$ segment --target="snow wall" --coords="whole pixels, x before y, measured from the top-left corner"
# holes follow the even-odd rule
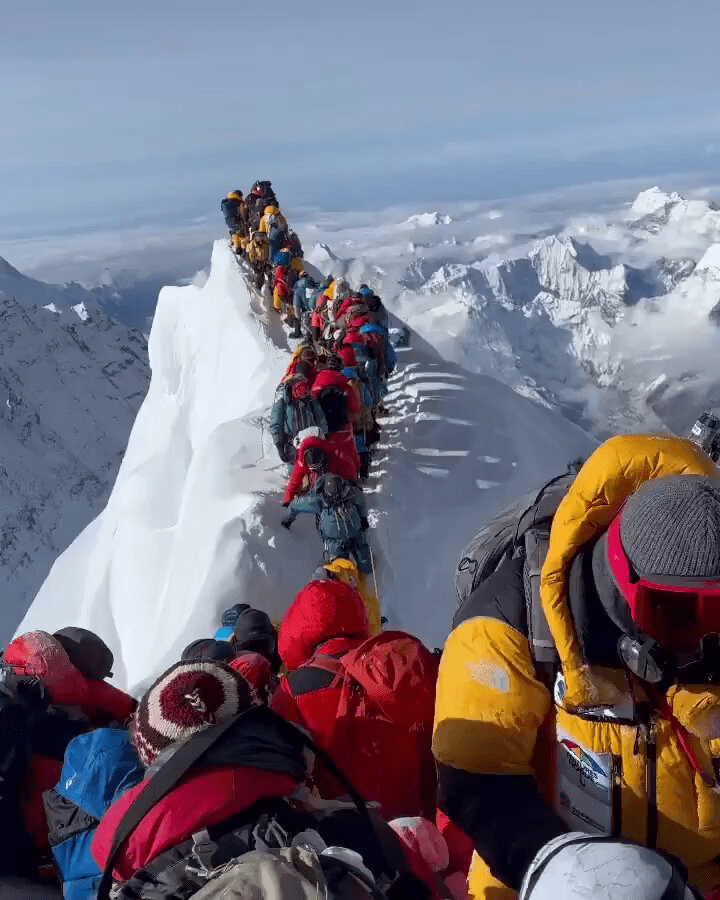
[[[148,346],[153,379],[137,419],[108,506],[58,559],[17,631],[53,630],[72,624],[94,629],[115,652],[115,683],[137,693],[174,660],[190,640],[214,633],[222,609],[240,600],[262,608],[277,620],[320,561],[322,547],[311,516],[300,516],[290,533],[279,527],[286,468],[278,460],[267,427],[269,409],[290,354],[277,318],[267,313],[249,293],[226,240],[214,245],[210,275],[205,285],[162,289]],[[591,450],[594,443],[584,432],[554,412],[534,404],[494,380],[443,361],[431,346],[412,333],[409,348],[399,351],[398,370],[391,380],[382,440],[377,448],[366,487],[380,601],[391,625],[409,629],[431,644],[441,644],[448,632],[455,605],[453,574],[462,547],[488,516],[526,490],[564,469],[568,460]]]

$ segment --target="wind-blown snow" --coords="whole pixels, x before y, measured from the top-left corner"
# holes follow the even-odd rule
[[[277,320],[260,313],[247,290],[225,240],[215,244],[211,273],[206,285],[162,290],[150,340],[152,383],[136,423],[107,508],[58,560],[19,629],[55,629],[70,622],[94,629],[108,641],[116,656],[116,681],[136,689],[177,658],[185,643],[214,631],[221,609],[240,599],[263,608],[277,619],[320,561],[321,545],[310,517],[300,517],[290,533],[281,528],[280,491],[286,477],[264,426],[274,391],[289,358]],[[390,382],[389,410],[367,488],[380,601],[391,622],[417,632],[428,641],[440,644],[449,630],[454,602],[452,575],[459,550],[487,515],[532,485],[564,469],[568,460],[591,448],[590,438],[558,414],[536,406],[492,379],[470,374],[445,361],[416,335],[411,335],[411,348],[400,350],[399,370]]]

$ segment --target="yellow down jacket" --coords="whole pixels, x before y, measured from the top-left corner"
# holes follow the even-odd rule
[[[580,471],[553,519],[548,553],[542,570],[540,598],[559,657],[564,693],[555,686],[555,698],[537,676],[527,637],[505,620],[483,615],[467,618],[454,629],[446,642],[439,673],[433,748],[438,763],[467,773],[535,776],[542,795],[572,830],[620,834],[635,842],[653,845],[680,857],[690,869],[690,882],[701,891],[720,885],[720,865],[713,861],[720,856],[720,798],[693,770],[668,721],[656,715],[642,725],[636,716],[637,692],[633,695],[622,670],[601,670],[587,664],[583,657],[568,600],[568,577],[571,565],[581,548],[604,532],[628,496],[645,480],[681,473],[720,476],[714,464],[689,441],[672,437],[635,435],[614,437],[597,449]],[[720,764],[720,685],[673,685],[666,694],[671,711],[689,733],[692,748],[704,771],[712,773]],[[476,854],[469,880],[469,897],[487,900],[511,900],[517,894],[492,876],[488,867]]]
[[[361,595],[367,611],[371,637],[377,634],[381,631],[381,615],[378,597],[369,582],[369,578],[359,570],[352,560],[345,558],[337,558],[331,562],[324,565],[325,569],[335,577],[357,590]]]
[[[279,207],[275,206],[265,206],[264,214],[260,220],[258,230],[264,233],[268,233],[270,229],[269,222],[270,215],[275,215],[277,217],[278,223],[283,229],[287,230],[287,221],[280,211]]]

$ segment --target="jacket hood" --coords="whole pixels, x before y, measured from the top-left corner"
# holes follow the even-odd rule
[[[269,205],[265,207],[264,212],[265,215],[278,214],[280,211],[278,207],[274,205]]]
[[[229,666],[244,677],[261,695],[265,693],[270,683],[272,675],[270,662],[264,655],[251,651],[244,651],[230,661]]]
[[[694,443],[682,438],[651,435],[620,435],[607,440],[588,459],[560,504],[553,520],[548,552],[541,574],[540,599],[560,658],[566,685],[563,703],[568,709],[604,705],[607,701],[601,686],[603,681],[583,659],[570,607],[568,586],[570,569],[574,559],[583,547],[600,536],[609,526],[628,496],[647,480],[678,474],[697,474],[719,478],[718,468]]]
[[[349,380],[341,371],[332,369],[322,369],[317,374],[312,386],[312,394],[316,397],[325,389],[331,387],[336,387],[346,392],[349,387]]]
[[[338,557],[330,563],[326,563],[324,567],[327,571],[345,583],[355,587],[360,584],[361,580],[357,566],[353,561],[347,558]]]
[[[141,781],[144,776],[144,769],[135,750],[128,740],[128,732],[123,729],[101,728],[75,738],[67,745],[61,777],[56,788],[57,792],[97,819],[101,818],[110,804],[127,790]]]
[[[33,631],[19,636],[10,643],[3,654],[4,661],[10,665],[16,673],[36,677],[41,681],[53,703],[60,705],[78,705],[83,706],[89,704],[89,692],[88,681],[71,662],[66,651],[58,640],[45,631]]]
[[[298,593],[283,619],[279,635],[279,651],[283,662],[289,671],[296,669],[311,659],[316,649],[330,639],[343,636],[364,640],[370,636],[367,614],[362,599],[357,591],[341,581],[325,580],[313,580]]]

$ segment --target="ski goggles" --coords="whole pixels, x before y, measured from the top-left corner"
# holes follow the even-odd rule
[[[607,548],[608,562],[616,583],[628,604],[633,620],[642,631],[669,649],[680,642],[697,647],[705,636],[711,634],[720,634],[720,579],[694,578],[687,577],[677,578],[660,576],[646,577],[634,572],[622,546],[620,531],[620,514],[613,521],[607,533]]]

